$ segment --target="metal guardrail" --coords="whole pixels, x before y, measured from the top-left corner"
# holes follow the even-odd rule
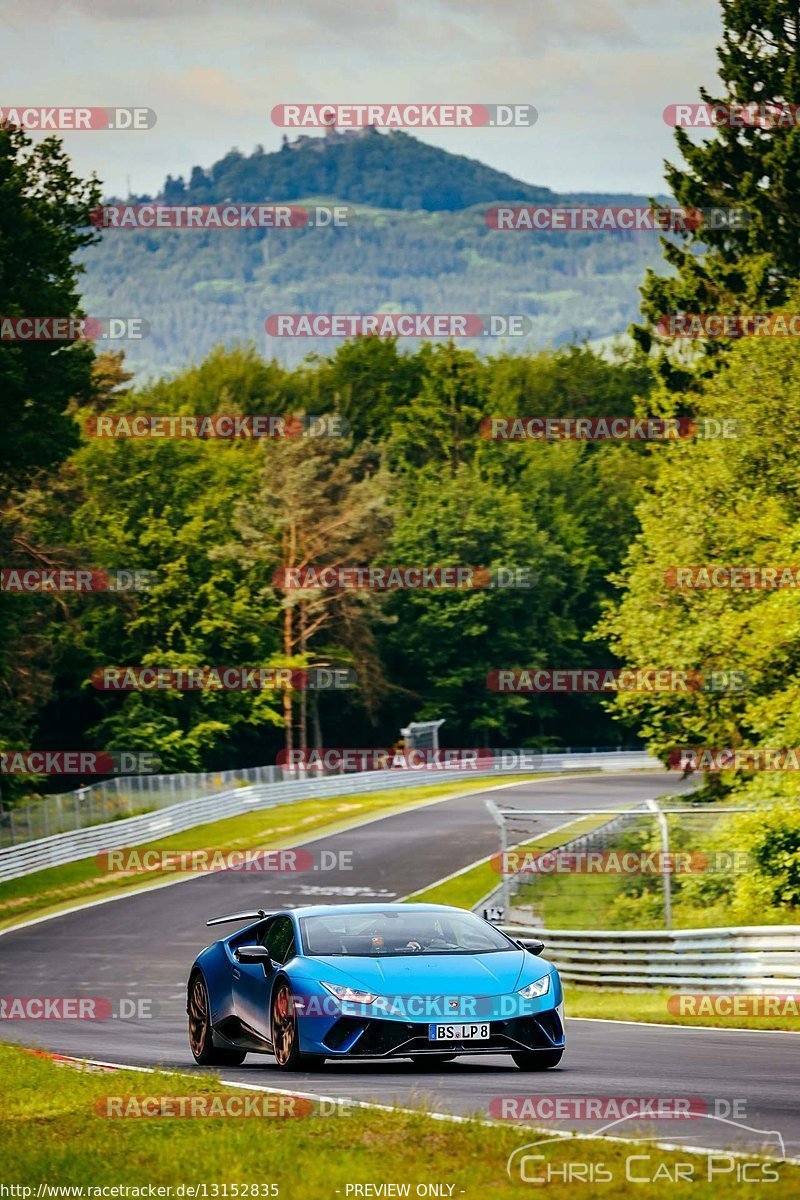
[[[71,791],[43,796],[4,810],[0,806],[0,848],[125,818],[247,785],[280,782],[287,778],[283,768],[277,765],[204,772],[121,776],[101,780]],[[568,748],[557,752],[557,756],[617,754],[622,752],[591,748]],[[554,756],[553,752],[510,750],[509,755],[531,755],[535,760]],[[342,772],[326,770],[318,773],[318,778]],[[489,751],[490,756],[503,752]]]
[[[188,800],[136,816],[111,821],[86,828],[56,834],[0,849],[0,882],[105,852],[166,837],[190,828],[258,809],[264,809],[305,799],[332,797],[480,777],[508,776],[509,772],[494,765],[484,770],[409,770],[395,769],[337,775],[325,778],[245,785]],[[559,753],[538,755],[540,765],[520,768],[524,773],[590,770],[628,770],[661,768],[662,764],[645,752],[613,752],[579,754]]]
[[[69,832],[132,816],[222,792],[234,787],[281,781],[283,776],[280,766],[271,766],[199,773],[149,774],[109,778],[71,791],[44,796],[0,813],[0,847],[18,845],[62,832]]]
[[[641,931],[551,930],[501,922],[500,927],[513,937],[539,937],[545,944],[544,956],[555,964],[564,982],[575,984],[601,985],[639,991],[661,986],[706,992],[800,993],[800,925]]]

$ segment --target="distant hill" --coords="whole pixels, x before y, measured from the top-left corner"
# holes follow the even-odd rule
[[[532,319],[530,337],[508,339],[505,349],[534,348],[584,338],[604,338],[623,331],[638,313],[638,288],[647,265],[660,261],[658,236],[653,233],[505,233],[487,228],[483,212],[493,203],[646,203],[645,196],[594,194],[566,196],[515,180],[476,161],[438,149],[400,132],[382,134],[370,130],[321,138],[302,137],[271,154],[259,147],[250,157],[233,150],[207,170],[195,166],[188,181],[168,177],[159,197],[131,196],[132,203],[156,198],[166,203],[340,202],[354,206],[356,214],[350,227],[334,229],[187,231],[112,230],[83,255],[85,307],[93,315],[145,316],[152,329],[147,340],[123,343],[129,364],[147,376],[172,371],[205,355],[215,344],[252,341],[266,354],[292,365],[311,351],[326,353],[338,344],[330,339],[279,339],[266,336],[264,318],[276,312],[422,312],[523,313]],[[487,353],[499,348],[496,338],[471,343]]]
[[[496,198],[523,203],[554,203],[556,198],[551,190],[524,184],[475,160],[439,149],[398,130],[382,134],[371,128],[357,131],[331,131],[324,137],[301,136],[290,143],[287,137],[281,150],[267,154],[261,146],[249,157],[234,149],[207,171],[195,166],[188,182],[168,177],[161,198],[168,203],[213,203],[230,198],[238,202],[269,201],[292,201],[311,196],[328,196],[348,199],[349,203],[396,210],[457,211]]]

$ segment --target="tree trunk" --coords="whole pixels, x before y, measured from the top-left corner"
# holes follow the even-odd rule
[[[319,711],[319,697],[317,692],[312,694],[311,705],[311,712],[314,749],[321,749],[323,744],[320,718]]]
[[[287,687],[283,691],[283,710],[285,726],[285,748],[289,765],[291,765],[291,754],[294,748],[294,743],[292,689]],[[293,610],[291,605],[284,600],[284,652],[288,660],[292,654],[293,628]]]
[[[308,723],[307,719],[308,705],[307,701],[308,693],[307,687],[308,683],[308,674],[306,670],[306,686],[301,688],[299,702],[300,717],[299,722],[299,747],[301,751],[305,752],[307,748]],[[299,627],[299,645],[301,654],[305,656],[307,644],[306,629],[306,602],[301,600],[298,607]]]

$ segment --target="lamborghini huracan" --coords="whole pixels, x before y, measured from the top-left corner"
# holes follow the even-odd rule
[[[248,1053],[273,1054],[279,1069],[308,1071],[327,1059],[374,1060],[409,1058],[421,1065],[440,1063],[462,1055],[508,1053],[519,1068],[531,1071],[557,1066],[565,1045],[563,992],[556,968],[540,957],[542,942],[516,940],[471,912],[441,904],[359,904],[309,906],[274,912],[261,910],[212,919],[207,923],[246,922],[244,927],[204,948],[190,968],[187,993],[190,1047],[197,1064],[239,1065]]]

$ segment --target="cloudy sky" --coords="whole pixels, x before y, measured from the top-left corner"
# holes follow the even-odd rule
[[[662,161],[673,153],[670,131],[661,118],[666,104],[697,101],[699,83],[713,88],[720,22],[718,0],[713,0],[487,0],[26,0],[1,0],[3,105],[147,106],[158,113],[155,129],[138,132],[88,132],[63,135],[79,172],[97,171],[108,193],[157,192],[166,174],[186,174],[196,162],[207,167],[234,145],[247,154],[260,142],[268,151],[279,147],[282,131],[270,123],[273,105],[291,102],[415,102],[532,103],[540,113],[533,129],[428,131],[424,140],[481,160],[526,181],[564,190],[657,192],[662,187]]]

